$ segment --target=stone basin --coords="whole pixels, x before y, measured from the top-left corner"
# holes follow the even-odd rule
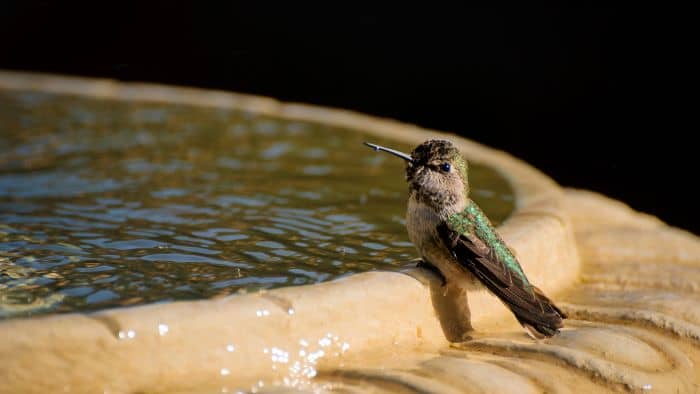
[[[591,192],[561,188],[547,176],[511,156],[457,136],[351,112],[276,101],[266,98],[218,91],[0,71],[0,88],[49,92],[101,98],[177,103],[218,108],[233,108],[276,117],[341,126],[413,145],[434,137],[451,138],[469,160],[496,168],[510,183],[515,195],[515,210],[498,229],[518,257],[530,279],[561,305],[570,316],[559,336],[538,342],[528,338],[505,307],[494,297],[482,291],[467,294],[475,330],[470,341],[451,344],[454,318],[445,308],[437,277],[417,267],[399,272],[367,272],[320,284],[284,288],[199,301],[184,301],[108,310],[87,314],[78,313],[0,320],[0,392],[234,392],[238,391],[457,392],[596,392],[615,391],[692,393],[700,391],[700,310],[697,305],[700,279],[700,242],[695,235],[666,225],[656,218],[635,212],[622,203]]]

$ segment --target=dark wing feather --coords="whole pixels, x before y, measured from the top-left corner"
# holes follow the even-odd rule
[[[492,249],[477,237],[464,235],[450,229],[447,224],[443,223],[437,229],[439,235],[458,263],[467,269],[478,279],[512,311],[520,323],[534,335],[538,333],[543,337],[549,337],[557,333],[562,326],[562,319],[566,317],[564,313],[536,287],[522,280],[519,275],[512,273],[504,263],[497,257]],[[534,329],[536,333],[529,329]]]

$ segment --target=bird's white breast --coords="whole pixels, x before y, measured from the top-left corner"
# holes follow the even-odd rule
[[[466,284],[472,284],[474,280],[473,276],[465,269],[460,266],[440,239],[436,228],[441,224],[444,219],[429,206],[421,202],[412,195],[409,199],[406,217],[406,222],[409,238],[423,259],[430,263],[438,268],[449,282],[456,281]],[[454,207],[455,212],[450,212],[450,214],[455,213],[461,207]]]

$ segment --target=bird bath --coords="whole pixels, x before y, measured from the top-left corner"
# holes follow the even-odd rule
[[[472,341],[449,345],[444,328],[451,318],[441,313],[439,280],[408,261],[415,256],[404,230],[405,188],[401,163],[372,153],[359,143],[366,139],[405,150],[430,137],[447,137],[441,133],[358,114],[224,92],[0,71],[0,253],[0,392],[223,392],[280,390],[374,392],[599,392],[603,390],[694,392],[698,387],[700,311],[696,305],[700,264],[700,243],[697,238],[596,194],[562,189],[546,176],[507,154],[449,135],[473,165],[474,197],[500,225],[498,230],[515,252],[532,281],[564,307],[571,317],[560,336],[537,343],[528,339],[507,310],[495,298],[483,292],[468,293],[475,333]]]
[[[371,153],[360,145],[367,134],[322,124],[291,120],[242,111],[177,104],[102,99],[26,91],[0,91],[0,255],[4,259],[0,268],[0,318],[52,312],[92,311],[112,307],[188,299],[200,299],[285,286],[319,283],[354,273],[375,270],[398,270],[416,255],[407,238],[404,223],[406,187],[400,163]],[[513,195],[506,180],[490,167],[476,165],[471,168],[475,198],[498,224],[512,211]]]

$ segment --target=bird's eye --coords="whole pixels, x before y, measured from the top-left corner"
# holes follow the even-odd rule
[[[449,172],[451,168],[451,167],[450,163],[443,163],[440,165],[440,169],[444,172]]]

